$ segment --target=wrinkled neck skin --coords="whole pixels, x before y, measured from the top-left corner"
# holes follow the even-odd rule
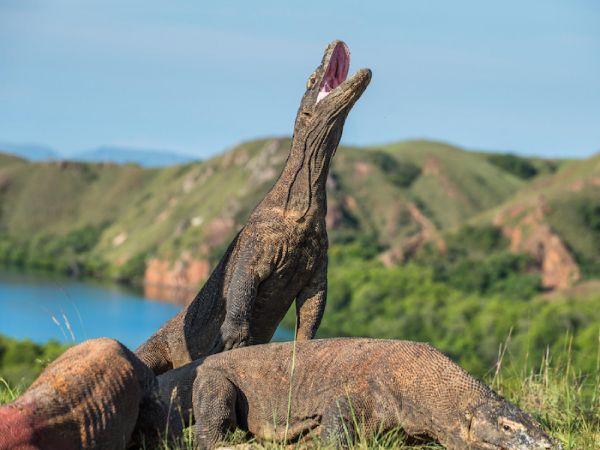
[[[309,78],[306,91],[301,101],[296,118],[291,149],[285,166],[278,180],[261,205],[271,210],[276,209],[282,211],[283,217],[302,222],[308,217],[324,218],[326,211],[326,191],[325,187],[331,161],[340,141],[346,118],[352,107],[365,90],[371,79],[371,71],[363,68],[350,78],[346,80],[350,61],[350,54],[347,46],[341,41],[334,41],[327,46],[321,63]]]
[[[282,198],[278,199],[283,210],[284,216],[296,216],[300,220],[306,216],[310,216],[326,212],[326,182],[331,161],[341,138],[345,117],[334,120],[323,117],[315,117],[305,118],[303,112],[299,111],[295,127],[294,135],[290,152],[287,162],[277,183],[281,188],[277,190],[282,193]]]

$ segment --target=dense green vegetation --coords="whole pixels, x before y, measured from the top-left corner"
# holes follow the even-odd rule
[[[542,291],[541,280],[536,263],[529,254],[508,252],[508,243],[500,229],[491,225],[473,226],[462,226],[458,231],[445,236],[446,249],[444,254],[428,245],[418,253],[414,259],[419,266],[433,270],[433,279],[463,292],[483,296],[497,295],[499,297],[514,299],[527,299]]]
[[[523,179],[528,179],[537,175],[538,171],[534,165],[530,161],[525,158],[519,157],[513,154],[495,154],[489,156],[490,162],[515,175]]]
[[[73,276],[100,275],[106,265],[97,257],[92,257],[90,253],[97,243],[106,224],[101,224],[96,226],[88,225],[84,227],[70,231],[63,235],[56,235],[44,233],[37,233],[29,239],[17,238],[4,234],[0,234],[0,264],[25,269],[44,270]]]
[[[534,177],[539,174],[548,173],[553,173],[558,169],[559,165],[557,161],[537,159],[528,158],[509,153],[504,153],[500,154],[492,154],[488,155],[488,159],[492,164],[496,165],[506,171],[511,173],[520,178],[526,180]]]
[[[380,170],[384,173],[386,178],[394,185],[401,188],[407,188],[414,182],[421,172],[421,168],[417,165],[409,161],[401,162],[388,153],[375,150],[370,152],[370,158]]]
[[[367,336],[428,341],[441,348],[469,370],[480,376],[493,369],[501,346],[508,345],[507,361],[520,369],[533,361],[539,361],[549,347],[556,360],[565,361],[569,347],[573,355],[572,366],[586,375],[594,373],[599,349],[598,338],[600,334],[600,295],[577,299],[566,297],[553,298],[551,302],[541,296],[534,296],[536,283],[531,283],[527,276],[506,271],[507,264],[490,263],[486,268],[488,282],[483,293],[463,290],[437,279],[434,270],[414,263],[386,269],[375,257],[365,259],[364,248],[358,245],[333,246],[330,252],[329,287],[328,304],[319,333],[323,337],[340,336]],[[475,286],[484,287],[480,284],[481,272],[464,270],[462,283],[468,290]],[[288,326],[293,325],[293,315],[287,317]]]
[[[37,344],[29,340],[17,340],[0,335],[0,378],[12,386],[22,388],[30,384],[41,372],[46,365],[60,355],[68,347],[55,341],[50,341],[44,344]]]

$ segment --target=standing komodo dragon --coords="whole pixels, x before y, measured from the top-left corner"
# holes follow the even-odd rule
[[[171,371],[159,378],[162,395],[168,397],[172,388],[179,388],[175,394],[185,413],[192,402],[195,421],[194,433],[197,447],[210,450],[223,441],[227,432],[238,427],[261,439],[296,441],[304,436],[319,435],[325,443],[347,446],[357,431],[367,435],[400,427],[410,436],[433,438],[449,449],[553,449],[551,440],[531,417],[481,383],[429,344],[403,341],[349,338],[305,341],[294,342],[259,345],[214,355]]]
[[[370,82],[371,71],[363,68],[346,81],[349,65],[349,50],[342,41],[334,41],[327,47],[321,64],[310,77],[296,119],[290,154],[279,178],[268,194],[250,215],[247,223],[235,238],[201,290],[188,306],[165,324],[135,352],[157,375],[206,355],[229,349],[268,342],[291,304],[295,299],[297,314],[297,338],[301,340],[314,338],[325,307],[327,276],[326,191],[325,186],[331,159],[338,145],[347,114]]]
[[[11,403],[0,408],[0,450],[17,449],[58,449],[65,450],[88,449],[125,449],[128,443],[145,443],[147,449],[161,443],[161,435],[177,439],[181,433],[181,423],[177,414],[168,414],[167,406],[160,401],[155,375],[132,352],[115,340],[102,338],[88,341],[69,349],[48,367],[23,395]]]

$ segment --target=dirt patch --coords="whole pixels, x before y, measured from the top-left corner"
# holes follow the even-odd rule
[[[464,201],[466,201],[466,199],[456,186],[442,169],[440,161],[436,158],[430,157],[425,162],[422,169],[422,175],[427,175],[432,176],[438,179],[445,193],[451,198],[459,198]]]
[[[333,201],[328,207],[326,217],[326,225],[327,229],[336,229],[340,226],[343,221],[344,215],[343,210],[339,203]]]
[[[358,178],[362,178],[370,174],[372,170],[372,166],[365,162],[362,161],[358,161],[353,164],[352,170],[353,168],[353,175]]]
[[[437,228],[433,222],[423,214],[415,204],[410,202],[407,207],[411,220],[419,226],[419,231],[406,239],[399,245],[394,246],[380,255],[380,259],[386,267],[399,263],[405,262],[409,257],[417,252],[426,242],[433,242],[442,255],[446,252],[446,245]]]

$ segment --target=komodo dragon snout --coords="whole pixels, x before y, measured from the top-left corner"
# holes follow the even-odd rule
[[[528,450],[561,449],[560,445],[552,441],[531,416],[503,399],[496,402],[486,402],[477,407],[469,418],[469,423],[467,431],[467,441],[471,443],[471,449],[492,450]]]

